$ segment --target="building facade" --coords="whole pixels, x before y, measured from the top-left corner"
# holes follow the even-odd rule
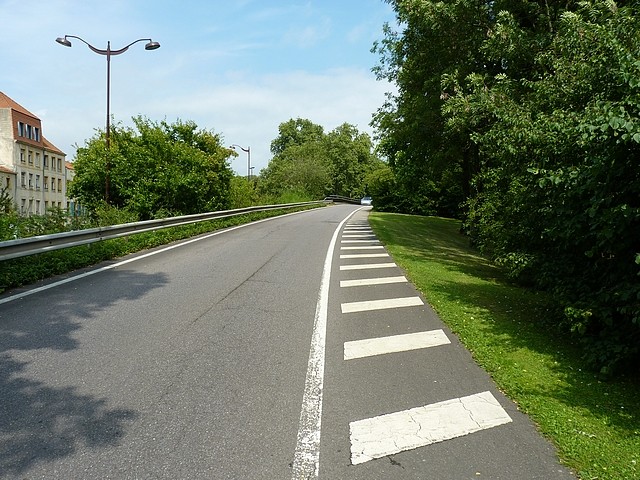
[[[68,209],[67,186],[73,168],[66,160],[66,154],[46,139],[42,134],[42,120],[0,91],[0,191],[4,190],[13,200],[17,211],[22,215],[43,214],[50,208]]]

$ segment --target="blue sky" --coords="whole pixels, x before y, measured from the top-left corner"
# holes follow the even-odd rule
[[[106,113],[106,57],[91,52],[83,43],[72,39],[72,49],[55,43],[56,36],[75,35],[104,50],[109,40],[113,49],[121,48],[139,38],[151,38],[162,45],[157,51],[144,51],[144,42],[133,45],[125,54],[111,57],[111,112],[115,120],[130,126],[132,116],[144,115],[153,120],[194,120],[198,126],[222,134],[226,143],[251,147],[251,159],[258,172],[270,159],[269,144],[277,135],[278,124],[293,118],[306,118],[325,127],[326,132],[347,121],[372,135],[369,121],[394,86],[376,80],[370,69],[379,61],[370,51],[374,41],[382,39],[382,24],[395,21],[392,9],[382,0],[233,0],[223,1],[113,0],[96,2],[91,0],[49,0],[45,2],[18,0],[0,0],[0,90],[43,119],[43,134],[73,160],[75,147],[94,135],[96,128],[104,128]],[[246,155],[242,154],[231,163],[235,171],[246,176]]]

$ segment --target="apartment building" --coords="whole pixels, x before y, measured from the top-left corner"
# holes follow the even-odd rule
[[[68,206],[66,191],[72,167],[66,160],[66,154],[46,139],[42,134],[42,124],[39,118],[2,92],[0,92],[0,190],[5,189],[14,202],[18,212],[25,215],[46,213],[47,209],[56,207],[67,210]]]

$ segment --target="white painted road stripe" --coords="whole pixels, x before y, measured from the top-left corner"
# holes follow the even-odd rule
[[[368,258],[379,258],[386,257],[390,256],[386,253],[372,253],[368,254],[346,254],[340,255],[340,259],[347,259]]]
[[[342,313],[352,313],[377,310],[399,308],[403,307],[420,306],[424,304],[420,297],[403,297],[399,298],[366,301],[343,303],[341,305]]]
[[[372,239],[374,240],[342,240],[341,243],[343,244],[347,244],[347,243],[351,244],[360,243],[376,243],[379,241],[376,239]]]
[[[408,351],[450,344],[450,341],[442,329],[437,330],[428,331],[384,337],[345,342],[344,347],[344,360],[348,360],[392,353]]]
[[[511,422],[512,420],[489,391],[477,394],[358,421],[350,422],[351,458],[352,465],[356,465],[375,459],[458,437]]]
[[[399,283],[403,283],[407,282],[406,277],[402,276],[394,276],[392,277],[383,277],[367,279],[346,280],[340,281],[340,287],[367,286],[388,284]]]
[[[394,267],[398,266],[394,263],[377,263],[375,264],[349,265],[340,266],[340,271],[353,270],[362,270],[368,269],[387,268]]]
[[[376,245],[378,246],[343,246],[339,249],[344,250],[363,250],[377,249],[381,249],[385,248],[381,245]]]
[[[375,238],[375,235],[373,234],[358,233],[358,234],[355,233],[351,234],[347,233],[342,235],[342,238]]]
[[[325,259],[316,309],[302,403],[298,430],[296,447],[292,464],[292,480],[296,480],[318,478],[319,470],[319,456],[322,410],[322,405],[327,319],[332,260],[339,231],[351,216],[361,209],[357,209],[344,219],[335,230],[328,248]]]

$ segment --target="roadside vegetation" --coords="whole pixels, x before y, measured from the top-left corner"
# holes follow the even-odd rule
[[[639,370],[640,356],[640,113],[640,5],[638,1],[591,0],[587,1],[475,0],[422,1],[387,0],[396,13],[398,24],[385,26],[383,39],[373,47],[381,59],[375,71],[380,78],[395,83],[397,91],[377,113],[374,120],[381,154],[388,159],[389,169],[369,185],[377,210],[445,216],[461,219],[464,232],[481,251],[504,268],[507,275],[522,284],[552,293],[563,314],[554,318],[564,341],[580,340],[586,366],[608,373]]]
[[[563,314],[550,294],[515,285],[509,278],[506,270],[496,265],[469,245],[469,238],[460,233],[461,221],[443,218],[381,213],[372,213],[369,218],[372,228],[399,266],[403,269],[444,321],[472,353],[476,361],[494,378],[500,389],[516,402],[520,410],[529,415],[542,433],[554,443],[563,462],[580,475],[583,480],[615,480],[640,478],[640,387],[638,375],[607,378],[586,368],[579,345],[567,339],[557,325],[558,317]]]
[[[364,193],[364,176],[383,163],[374,155],[371,138],[347,123],[326,134],[322,127],[304,119],[292,119],[280,125],[279,134],[271,146],[273,157],[267,169],[260,175],[249,178],[232,174],[228,159],[238,154],[223,145],[222,137],[212,131],[200,129],[193,121],[155,122],[143,117],[135,117],[131,129],[115,123],[112,128],[107,170],[104,134],[99,131],[78,150],[74,163],[75,176],[69,187],[69,195],[80,208],[73,216],[60,209],[52,209],[45,215],[19,215],[8,192],[0,190],[0,241],[138,221],[260,205],[274,205],[322,200],[328,194],[357,195]],[[294,209],[281,209],[166,229],[23,258],[0,262],[0,292],[138,251],[229,226],[292,211]],[[108,171],[109,182],[108,202],[104,199]]]

